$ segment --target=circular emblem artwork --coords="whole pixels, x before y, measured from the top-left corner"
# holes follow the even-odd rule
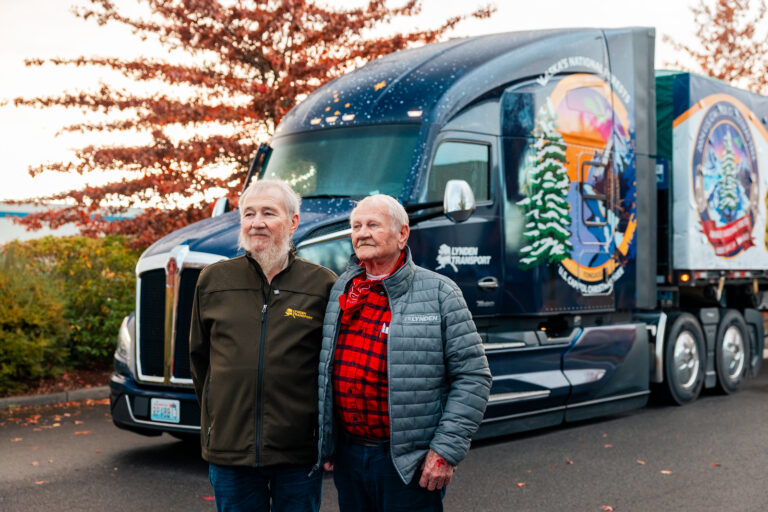
[[[735,256],[754,245],[752,233],[758,209],[758,192],[757,159],[747,122],[737,107],[728,101],[719,101],[710,107],[705,114],[698,131],[692,161],[694,195],[702,231],[718,256],[727,258]]]

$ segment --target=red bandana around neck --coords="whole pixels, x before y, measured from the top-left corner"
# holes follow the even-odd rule
[[[395,266],[391,271],[380,279],[374,280],[364,279],[365,274],[361,274],[353,279],[348,292],[339,296],[339,303],[343,312],[341,320],[341,323],[347,325],[351,324],[354,313],[362,308],[362,306],[366,303],[371,287],[382,282],[387,277],[391,275],[401,267],[402,267],[405,261],[405,251],[402,251]]]

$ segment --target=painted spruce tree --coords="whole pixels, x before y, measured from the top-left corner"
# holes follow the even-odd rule
[[[520,263],[521,268],[528,269],[544,263],[557,263],[570,256],[572,250],[568,196],[570,181],[567,173],[565,152],[566,146],[557,128],[557,121],[553,105],[548,99],[538,112],[534,133],[536,140],[531,147],[535,150],[530,167],[526,170],[525,198],[516,203],[525,209],[526,224],[523,234],[526,244],[520,251],[521,256]]]
[[[723,146],[723,154],[720,160],[720,175],[718,179],[718,199],[721,213],[724,219],[729,222],[733,220],[737,213],[739,205],[738,167],[733,146],[733,138],[729,130],[724,137]]]

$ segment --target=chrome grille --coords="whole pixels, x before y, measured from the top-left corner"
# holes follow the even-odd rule
[[[186,268],[181,271],[176,317],[176,329],[174,349],[174,359],[172,369],[172,374],[174,378],[191,379],[189,356],[189,335],[193,301],[196,283],[201,270],[197,268]]]
[[[139,316],[138,342],[140,373],[145,376],[164,377],[164,329],[165,273],[164,269],[158,269],[140,273],[140,296],[138,312]]]
[[[163,382],[170,383],[166,377],[166,368],[171,379],[191,379],[189,356],[189,335],[194,291],[201,267],[181,268],[178,284],[172,289],[167,286],[169,280],[165,269],[153,269],[139,274],[138,335],[137,345],[138,355],[139,377],[154,382]],[[175,318],[175,329],[173,329],[173,344],[166,336],[166,317]],[[166,304],[166,293],[174,294],[172,315],[168,315]]]

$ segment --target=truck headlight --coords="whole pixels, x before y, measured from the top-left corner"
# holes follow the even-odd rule
[[[117,346],[114,355],[115,368],[118,373],[129,376],[133,373],[132,369],[134,365],[135,343],[135,316],[133,312],[124,318],[118,333],[117,340]]]

